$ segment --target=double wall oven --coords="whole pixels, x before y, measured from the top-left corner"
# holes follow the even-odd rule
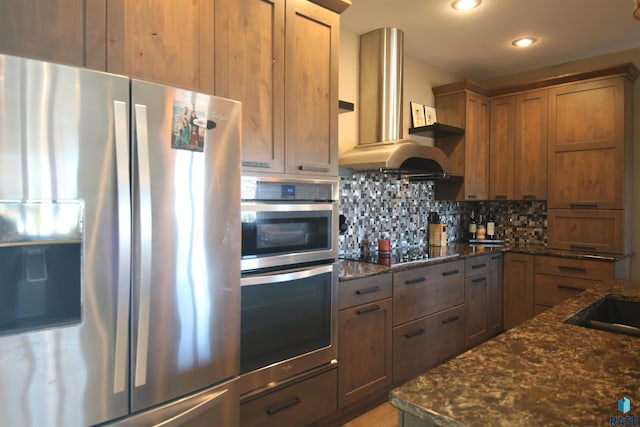
[[[241,357],[241,394],[255,393],[293,377],[335,364],[337,357],[337,306],[336,302],[338,243],[338,180],[303,180],[257,177],[243,177],[241,186],[242,202]]]

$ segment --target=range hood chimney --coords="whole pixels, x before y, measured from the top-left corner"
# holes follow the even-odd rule
[[[340,166],[360,170],[389,170],[440,177],[447,175],[449,171],[448,158],[443,151],[435,147],[403,139],[402,119],[403,89],[403,53],[404,35],[402,31],[396,28],[381,28],[360,36],[360,58],[359,143],[355,148],[342,154],[339,160]]]

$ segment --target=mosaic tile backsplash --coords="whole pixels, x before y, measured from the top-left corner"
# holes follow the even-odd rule
[[[489,213],[493,215],[496,225],[496,238],[504,240],[508,243],[538,245],[545,245],[547,240],[547,225],[546,202],[540,201],[459,202],[434,200],[436,181],[411,182],[406,178],[399,178],[397,174],[367,173],[355,173],[351,176],[341,176],[340,181],[340,213],[346,217],[347,229],[339,238],[340,253],[359,253],[365,245],[370,250],[376,250],[378,237],[389,237],[393,248],[426,245],[428,241],[428,214],[435,211],[440,217],[440,222],[447,225],[447,239],[449,243],[467,242],[469,238],[468,229],[469,219],[473,211],[476,220],[486,218]]]

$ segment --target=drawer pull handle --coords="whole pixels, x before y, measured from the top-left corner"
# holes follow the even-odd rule
[[[571,203],[570,205],[572,209],[597,209],[597,203]]]
[[[477,283],[484,282],[486,281],[486,277],[478,277],[480,278],[476,278],[472,280],[472,283]]]
[[[587,289],[585,288],[577,287],[573,286],[565,285],[558,285],[556,286],[560,289],[567,290],[579,291],[583,291]]]
[[[596,247],[586,246],[574,245],[570,245],[570,249],[572,250],[591,251],[597,251],[597,249]]]
[[[495,255],[490,258],[493,260],[498,260],[502,258],[502,257],[501,253],[500,255]]]
[[[370,307],[364,309],[358,310],[356,312],[357,315],[361,315],[373,312],[380,310],[380,306],[376,304]]]
[[[585,274],[587,273],[587,269],[586,268],[578,267],[564,266],[560,265],[559,267],[558,265],[558,269],[562,271],[580,273]]]
[[[285,410],[301,403],[301,399],[298,397],[294,397],[293,399],[287,402],[274,406],[270,408],[267,408],[266,413],[270,416],[274,415]]]
[[[470,199],[476,199],[477,197],[477,195],[468,195],[467,198]]]
[[[273,167],[270,163],[264,162],[244,161],[242,161],[242,166],[245,167],[251,167],[269,169]]]
[[[373,287],[371,287],[357,290],[354,292],[358,295],[361,295],[373,293],[380,291],[380,287],[376,286]]]
[[[442,276],[447,276],[454,275],[459,273],[459,271],[460,270],[456,269],[454,270],[453,270],[442,272]]]
[[[523,199],[526,200],[535,200],[537,199],[536,195],[523,195]]]
[[[442,324],[446,324],[454,322],[460,319],[460,317],[456,315],[446,319],[442,320]]]
[[[495,195],[495,199],[498,200],[507,200],[507,196],[505,195]]]
[[[421,277],[419,278],[406,280],[404,284],[411,285],[419,283],[427,281],[425,277]]]
[[[319,172],[327,173],[331,170],[327,167],[321,167],[305,165],[300,165],[298,169],[302,171]]]
[[[485,263],[480,264],[472,265],[471,269],[483,268],[487,266],[487,264]]]
[[[427,331],[423,328],[420,328],[406,333],[403,335],[407,338],[412,338],[416,336],[420,335],[426,332]]]

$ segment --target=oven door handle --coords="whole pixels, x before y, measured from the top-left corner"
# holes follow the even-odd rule
[[[247,286],[269,284],[303,279],[324,274],[333,272],[333,264],[327,264],[316,267],[288,270],[276,273],[262,274],[253,275],[241,278],[241,286]]]

